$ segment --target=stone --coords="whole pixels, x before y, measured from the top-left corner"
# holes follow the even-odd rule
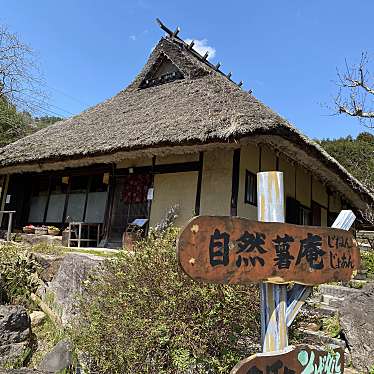
[[[26,358],[28,349],[30,345],[31,327],[30,319],[25,308],[23,306],[15,305],[0,305],[0,367],[10,363],[21,360],[21,364]]]
[[[30,335],[30,319],[25,308],[23,306],[15,305],[0,305],[0,344],[4,345],[5,344],[19,343],[24,341],[28,339]]]
[[[319,286],[319,290],[322,295],[327,295],[338,298],[344,298],[348,296],[360,293],[359,289],[352,288],[344,286],[332,285],[327,284],[323,284]]]
[[[105,258],[93,255],[78,253],[67,253],[64,257],[56,274],[45,290],[43,299],[54,312],[60,317],[61,321],[64,326],[69,325],[78,313],[77,306],[77,296],[84,294],[84,283],[92,272],[98,272]]]
[[[50,373],[56,373],[68,368],[72,366],[73,355],[72,354],[72,348],[71,343],[65,340],[62,340],[54,346],[54,347],[50,352],[46,354],[41,362],[38,367],[39,370],[44,371]]]
[[[304,323],[300,323],[300,327],[306,330],[313,331],[315,332],[320,330],[322,325],[314,322],[306,322]]]
[[[31,234],[21,233],[23,234],[18,234],[19,238],[19,240],[25,243],[32,245],[41,244],[41,243],[51,245],[56,245],[61,246],[62,244],[62,236],[44,235]]]
[[[30,314],[31,326],[34,327],[39,326],[45,319],[46,318],[46,314],[42,311],[34,311]]]
[[[45,282],[50,282],[56,274],[60,266],[63,259],[63,256],[50,255],[39,253],[33,253],[34,258],[39,265],[40,265],[40,269],[38,270],[38,274],[41,279]]]
[[[38,370],[28,368],[10,369],[1,369],[0,367],[0,374],[47,374],[46,372],[42,372]]]
[[[364,372],[369,372],[370,368],[374,365],[374,283],[368,283],[362,290],[345,298],[344,304],[339,307],[340,324],[351,354],[352,364],[354,368]]]

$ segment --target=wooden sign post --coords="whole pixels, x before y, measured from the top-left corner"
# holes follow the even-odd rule
[[[279,172],[258,173],[258,221],[253,221],[243,218],[235,217],[201,216],[193,218],[187,225],[178,239],[178,259],[183,270],[195,280],[212,283],[235,284],[244,284],[260,282],[261,296],[261,332],[263,352],[275,352],[292,355],[284,350],[288,345],[287,327],[290,326],[311,290],[309,286],[330,281],[345,281],[350,279],[353,273],[360,265],[360,252],[351,234],[347,231],[356,217],[351,211],[344,211],[339,215],[334,228],[328,228],[293,225],[284,223],[283,173]],[[297,282],[288,292],[286,284],[291,282]]]
[[[270,282],[278,284],[284,284],[292,282],[308,285],[319,284],[332,281],[346,281],[350,279],[354,270],[358,268],[360,260],[358,248],[349,232],[337,229],[295,225],[283,223],[267,223],[249,220],[245,218],[226,216],[200,216],[191,220],[179,237],[178,246],[178,255],[181,268],[192,278],[199,281],[213,283],[236,284],[246,284],[262,282]]]
[[[290,346],[281,351],[256,354],[241,361],[232,369],[231,374],[265,374],[269,373],[274,374],[296,374],[300,373],[307,374],[317,373],[324,374],[342,374],[344,370],[344,353],[343,349],[339,347],[333,348],[327,351],[307,345],[300,345],[298,346]]]
[[[268,352],[280,350],[288,346],[288,334],[286,312],[287,314],[287,286],[268,283],[260,283],[261,334],[261,340],[263,352]],[[283,178],[283,173],[279,172],[259,172],[257,176],[258,206],[258,221],[263,222],[276,222],[285,223],[284,187]]]

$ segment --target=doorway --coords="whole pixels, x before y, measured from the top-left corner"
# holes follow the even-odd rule
[[[150,204],[147,198],[148,191],[152,184],[152,177],[148,174],[130,174],[132,175],[120,176],[115,177],[115,181],[112,210],[110,220],[110,225],[107,245],[105,246],[112,248],[122,248],[122,236],[128,224],[132,222],[136,219],[145,219],[149,218],[150,208]]]

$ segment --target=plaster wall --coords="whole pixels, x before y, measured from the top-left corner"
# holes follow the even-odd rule
[[[218,149],[214,151],[208,151],[204,153],[201,195],[200,215],[230,215],[231,200],[232,178],[233,151],[231,150]]]
[[[313,177],[312,184],[312,200],[316,202],[326,208],[328,207],[328,195],[325,187],[320,181],[316,180]]]
[[[275,171],[276,169],[276,156],[274,152],[267,147],[262,146],[264,147],[261,147],[261,171]]]
[[[179,215],[175,223],[178,226],[184,226],[187,222],[194,214],[196,196],[198,172],[181,172],[179,173],[157,174],[154,178],[154,196],[151,207],[150,222],[150,226],[152,227],[156,225],[164,218],[171,207],[175,205],[179,205]]]
[[[282,171],[284,175],[284,187],[285,199],[287,196],[295,198],[296,191],[295,182],[295,167],[292,165],[286,160],[280,157],[279,162],[279,171]]]
[[[329,210],[332,212],[334,212],[339,213],[342,208],[341,200],[339,196],[336,194],[331,194],[329,198],[330,199]]]
[[[296,166],[296,199],[303,205],[309,208],[311,207],[311,178],[310,174],[307,173],[306,170],[298,166]]]

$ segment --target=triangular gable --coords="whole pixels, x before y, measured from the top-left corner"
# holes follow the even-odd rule
[[[155,86],[166,83],[185,78],[183,74],[177,66],[164,54],[160,54],[155,63],[151,67],[145,77],[140,84],[140,88],[145,88]]]
[[[172,81],[176,79],[192,79],[206,76],[210,71],[204,64],[194,57],[190,56],[190,52],[186,50],[186,47],[175,41],[172,41],[166,38],[162,38],[153,50],[147,62],[141,71],[127,89],[127,91],[136,90]],[[147,82],[159,77],[169,71],[174,77],[172,76],[162,82]]]

